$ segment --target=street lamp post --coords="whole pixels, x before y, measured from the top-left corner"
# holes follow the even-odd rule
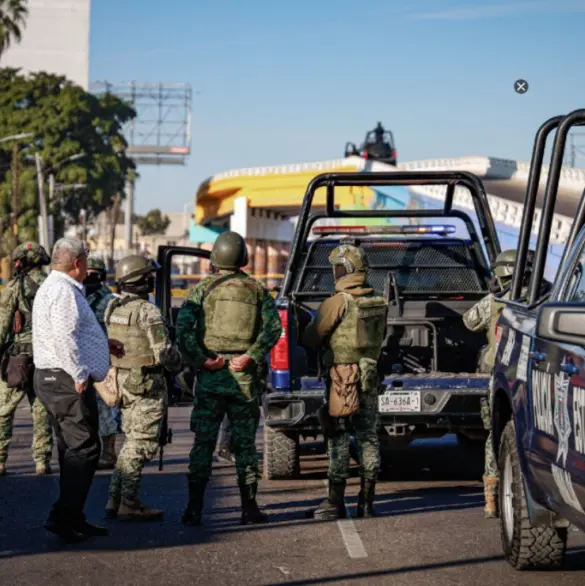
[[[35,155],[39,195],[40,227],[40,243],[48,252],[51,244],[49,236],[49,227],[47,201],[44,193],[45,171],[42,159],[38,152]],[[78,153],[60,161],[48,170],[52,171],[57,167],[67,162],[73,161],[85,156],[85,153]],[[54,176],[51,174],[49,178],[50,182],[49,190],[49,196],[52,200],[54,188]]]

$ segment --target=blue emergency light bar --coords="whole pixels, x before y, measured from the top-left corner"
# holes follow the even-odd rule
[[[356,226],[317,226],[312,229],[314,234],[324,235],[343,234],[397,234],[403,235],[414,234],[432,234],[443,235],[454,234],[456,231],[456,227],[452,225],[424,225],[416,226],[412,225],[390,226],[354,225]]]

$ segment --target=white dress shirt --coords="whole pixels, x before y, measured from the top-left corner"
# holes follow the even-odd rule
[[[94,314],[85,298],[83,286],[68,275],[58,271],[52,271],[39,289],[34,299],[32,315],[33,347],[34,366],[39,369],[62,369],[71,376],[76,383],[82,383],[90,378],[98,382],[102,381],[106,378],[110,364],[109,348],[107,339]]]

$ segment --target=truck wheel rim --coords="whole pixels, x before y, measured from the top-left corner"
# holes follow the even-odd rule
[[[504,466],[503,477],[501,480],[501,489],[503,492],[503,520],[505,532],[508,543],[512,542],[514,526],[514,514],[513,491],[513,477],[511,456],[507,455]]]

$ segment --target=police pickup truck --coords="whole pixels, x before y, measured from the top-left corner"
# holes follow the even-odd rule
[[[510,296],[496,326],[496,336],[499,340],[494,373],[494,391],[491,404],[493,438],[500,476],[499,502],[502,544],[506,559],[516,569],[556,568],[562,565],[565,555],[569,524],[585,530],[585,192],[577,209],[552,290],[542,298],[540,293],[550,240],[566,137],[571,126],[585,123],[585,109],[553,118],[543,124],[537,133],[524,208],[524,217],[520,232],[517,259]],[[536,252],[527,295],[522,295],[522,286],[546,140],[553,129],[557,129],[538,233]]]
[[[392,173],[337,173],[319,175],[309,185],[300,213],[284,280],[277,302],[284,332],[270,356],[270,386],[264,400],[264,475],[268,479],[297,477],[300,473],[299,442],[301,438],[317,438],[321,430],[317,414],[324,401],[324,388],[318,357],[301,346],[302,334],[322,301],[334,292],[333,272],[327,256],[342,241],[363,246],[368,257],[370,285],[389,302],[387,335],[380,362],[383,385],[379,399],[380,433],[383,454],[416,438],[442,436],[448,433],[457,433],[467,438],[486,439],[480,415],[480,398],[487,396],[488,376],[477,372],[478,356],[486,341],[485,335],[468,332],[462,321],[462,314],[488,293],[491,263],[499,252],[499,244],[481,180],[471,174],[455,172],[396,172]],[[446,185],[444,208],[434,210],[370,210],[340,211],[335,203],[335,187],[407,185]],[[452,208],[455,185],[466,187],[474,203],[481,239],[469,214]],[[325,210],[312,212],[311,207],[315,192],[319,187],[327,190]],[[450,221],[463,223],[466,237],[456,237]],[[421,225],[425,221],[438,219],[441,225]],[[355,225],[317,225],[333,221]],[[391,225],[386,219],[405,223]]]

